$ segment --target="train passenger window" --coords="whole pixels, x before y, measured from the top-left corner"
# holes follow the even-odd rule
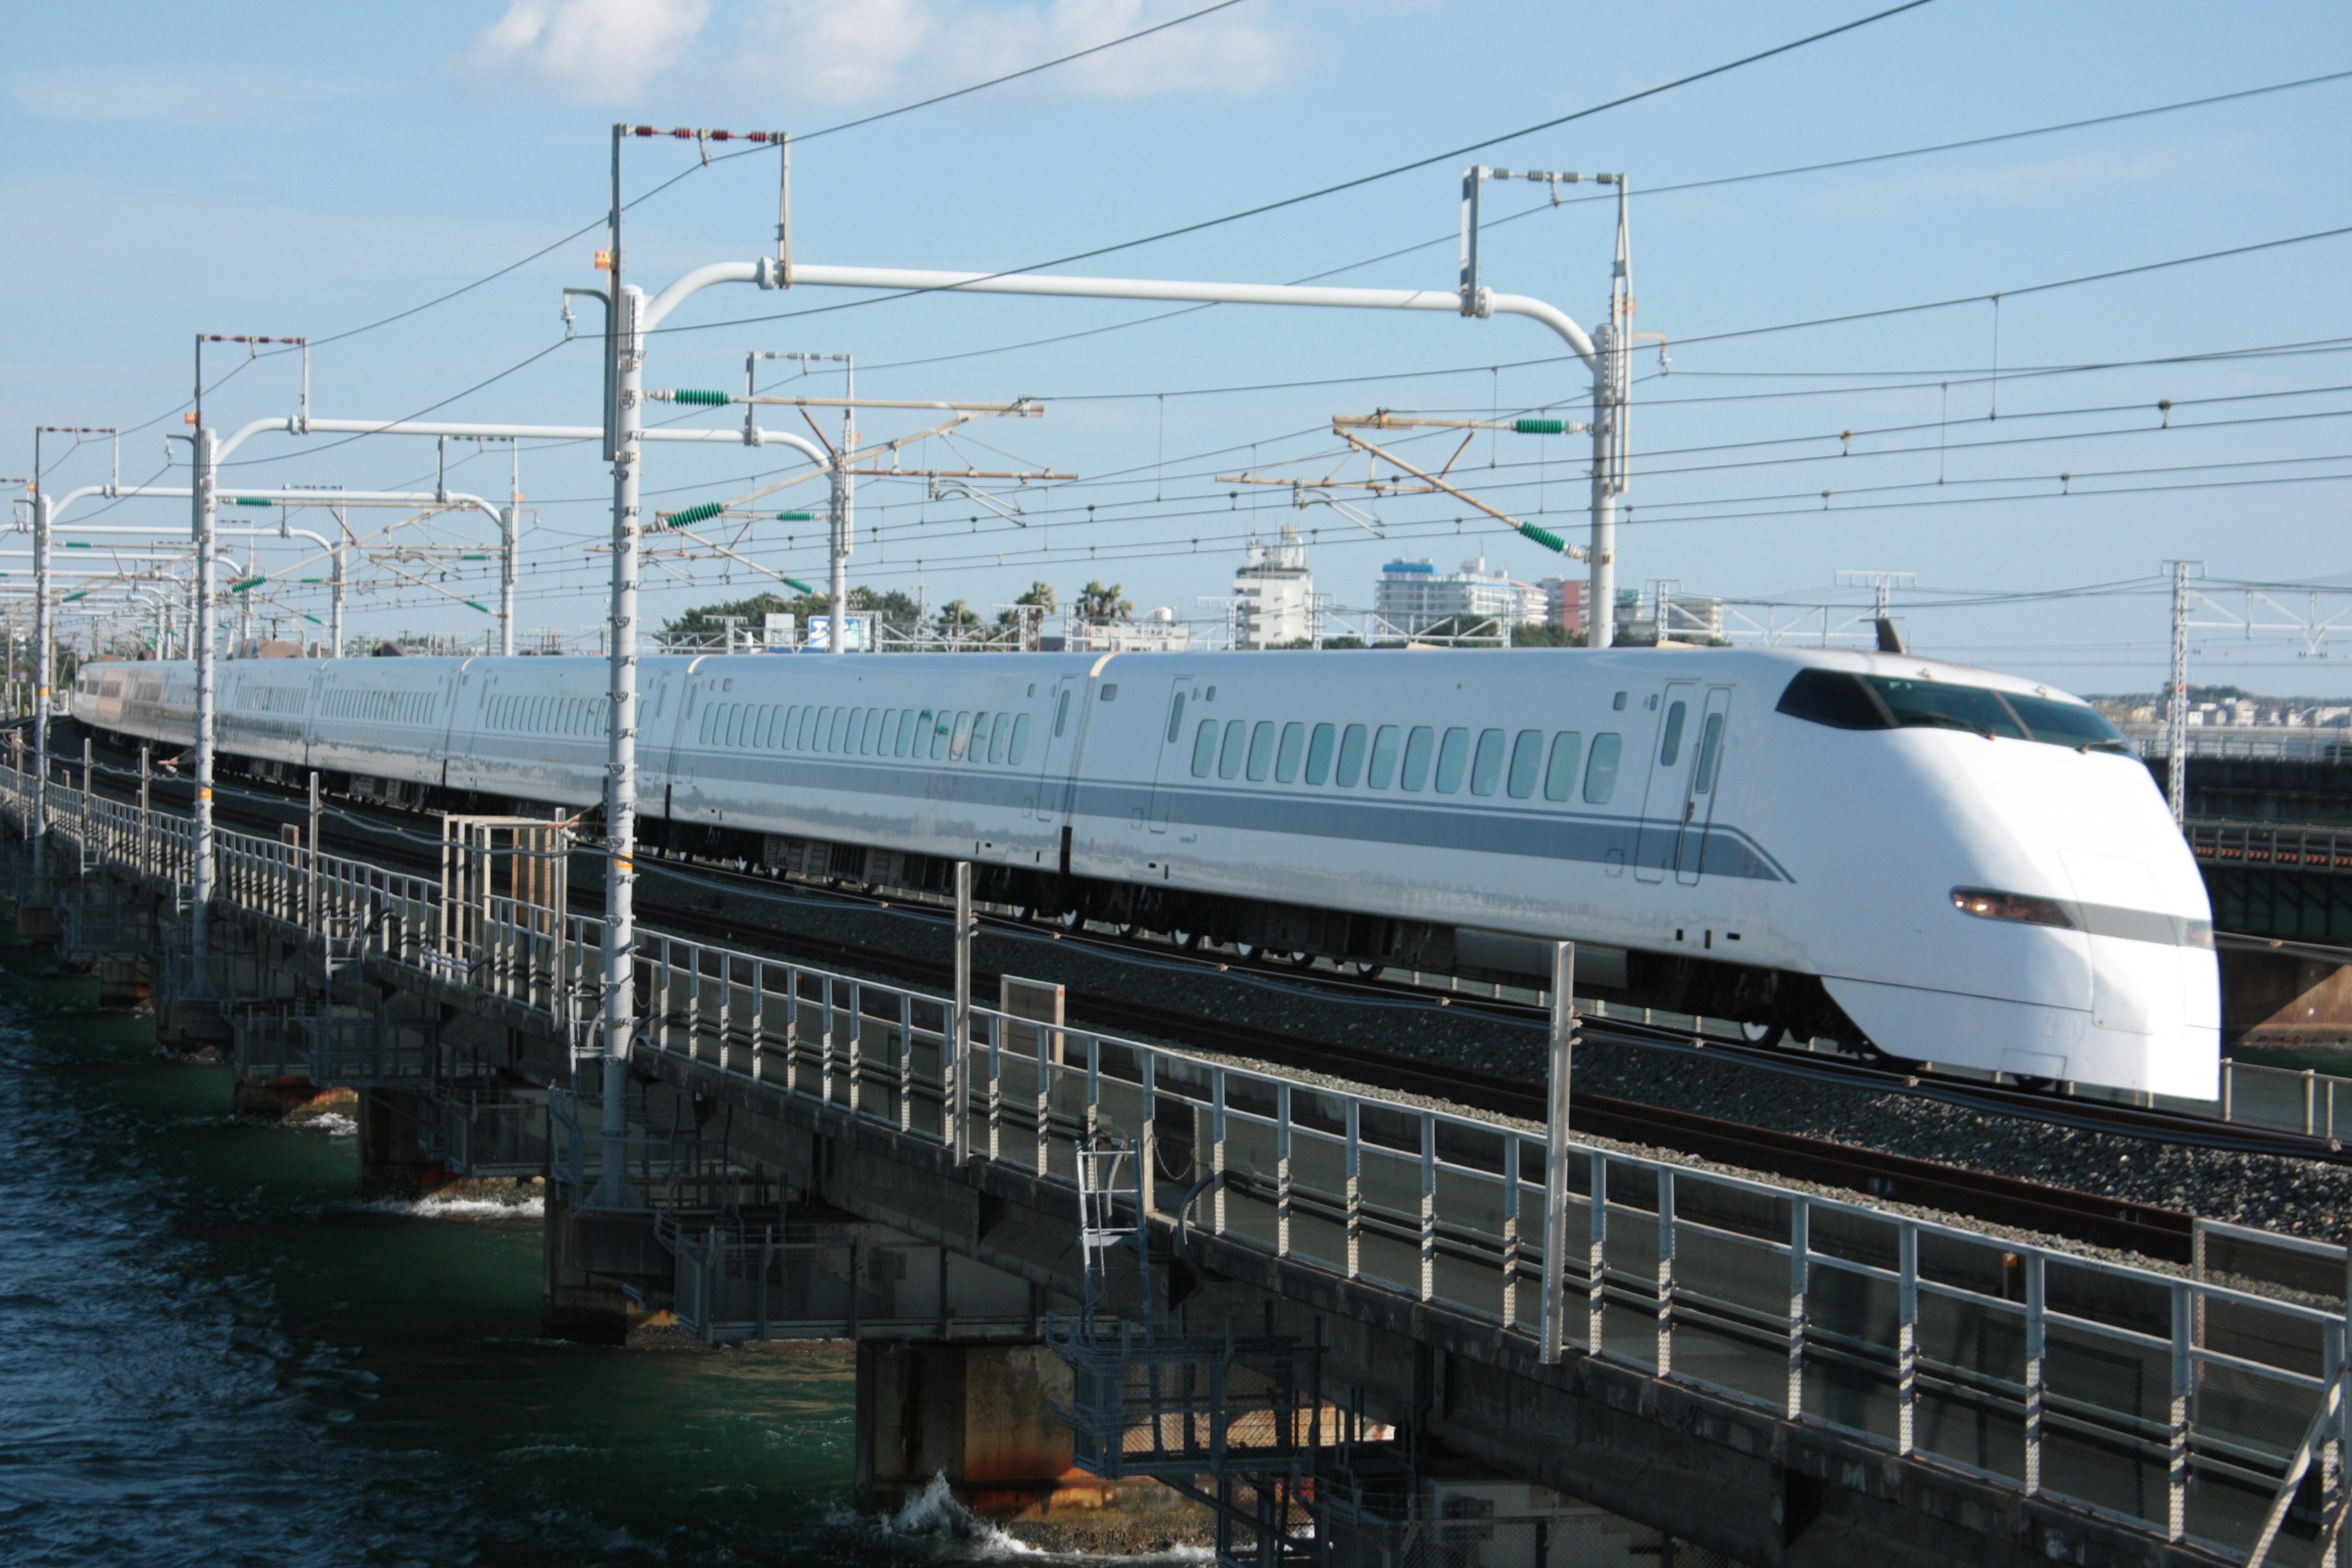
[[[994,715],[982,711],[976,714],[966,759],[976,763],[985,761]]]
[[[1501,783],[1506,735],[1500,729],[1483,730],[1478,738],[1471,769],[1471,789],[1474,795],[1487,796],[1494,795]]]
[[[730,704],[730,711],[727,744],[730,748],[739,746],[742,742],[746,718],[750,710],[748,704]]]
[[[1174,743],[1180,739],[1187,693],[1180,690],[1173,695],[1165,737],[1167,743]]]
[[[1275,751],[1276,727],[1272,721],[1258,721],[1254,727],[1248,752],[1246,773],[1249,782],[1262,782],[1266,778]]]
[[[1276,765],[1276,782],[1289,784],[1297,778],[1306,745],[1306,728],[1303,723],[1293,721],[1285,724],[1281,731]]]
[[[1622,711],[1626,709],[1628,693],[1621,690],[1615,693],[1612,701],[1612,710]]]
[[[992,764],[1003,763],[1006,761],[1013,720],[1012,715],[999,713],[991,739],[989,760]]]
[[[1315,726],[1307,749],[1306,781],[1309,785],[1322,785],[1328,778],[1335,743],[1336,727],[1328,723],[1321,723]]]
[[[955,711],[942,709],[936,711],[930,752],[931,760],[948,760],[949,749],[958,721]]]
[[[1031,715],[1024,711],[1016,716],[1013,728],[1011,744],[1008,756],[1009,764],[1016,767],[1022,765],[1024,761],[1031,724]]]
[[[1686,703],[1678,700],[1670,705],[1664,721],[1659,762],[1662,766],[1673,766],[1677,760],[1686,716]]]
[[[698,733],[698,742],[707,745],[710,743],[713,729],[719,716],[719,709],[715,704],[704,709]]]
[[[1206,719],[1200,721],[1195,737],[1191,770],[1192,776],[1205,778],[1209,775],[1215,758],[1218,737],[1221,731],[1219,721],[1213,719]]]
[[[964,759],[971,732],[974,714],[969,710],[961,710],[956,714],[954,725],[950,737],[948,755],[950,761],[961,761]]]
[[[843,707],[835,707],[826,749],[829,752],[837,753],[843,751],[850,722],[855,710]]]
[[[1545,799],[1555,802],[1567,801],[1573,796],[1581,749],[1581,735],[1576,731],[1560,731],[1554,735],[1545,783]],[[1513,786],[1513,794],[1519,794],[1516,782]],[[1516,758],[1514,772],[1516,780]]]
[[[895,725],[896,709],[885,709],[872,711],[861,748],[862,754],[875,755],[887,742],[887,738]]]
[[[1100,700],[1106,703],[1115,701],[1118,689],[1117,683],[1107,683],[1102,686]]]
[[[1507,790],[1511,798],[1525,799],[1532,795],[1541,771],[1543,737],[1541,731],[1520,731],[1515,740],[1510,760]]]
[[[908,756],[916,738],[927,733],[931,717],[929,710],[907,710],[902,712],[900,731],[896,740],[894,754],[899,757]]]
[[[1361,776],[1369,731],[1363,724],[1351,724],[1342,732],[1334,783],[1339,788],[1353,788]]]
[[[1053,731],[1054,738],[1060,738],[1064,733],[1069,709],[1070,694],[1068,689],[1065,689],[1061,694],[1057,704]]]
[[[763,750],[770,746],[777,724],[778,711],[774,705],[761,705],[759,710],[759,720],[747,740],[751,749]]]
[[[1396,725],[1381,726],[1374,733],[1365,780],[1367,788],[1384,789],[1390,786],[1395,774],[1402,730]]]
[[[1434,750],[1434,731],[1430,726],[1416,726],[1408,733],[1402,764],[1399,777],[1399,787],[1409,792],[1419,792],[1426,784]]]
[[[1719,754],[1723,721],[1723,714],[1710,714],[1706,720],[1701,738],[1699,753],[1695,771],[1693,788],[1695,794],[1703,795],[1708,793],[1711,788]]]
[[[1439,793],[1451,794],[1459,790],[1469,747],[1467,728],[1452,727],[1445,731],[1441,743],[1436,772],[1436,788]]]
[[[793,750],[807,750],[810,731],[813,725],[816,710],[813,705],[800,705],[790,744]]]
[[[1622,751],[1622,738],[1617,732],[1602,732],[1595,736],[1591,745],[1582,796],[1587,803],[1607,805],[1613,795]]]
[[[1246,743],[1247,721],[1235,720],[1226,721],[1217,773],[1220,778],[1228,780],[1237,777],[1240,772]]]

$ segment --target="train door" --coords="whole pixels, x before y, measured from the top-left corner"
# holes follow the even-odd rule
[[[1700,879],[1707,833],[1711,824],[1727,728],[1727,709],[1732,689],[1727,687],[1710,687],[1695,741],[1690,743],[1694,753],[1690,764],[1675,858],[1677,880],[1685,885],[1696,884]]]
[[[1186,773],[1185,717],[1193,694],[1193,676],[1181,675],[1174,678],[1162,731],[1162,743],[1157,750],[1149,816],[1150,833],[1164,834],[1168,831],[1172,799],[1181,779]]]
[[[1689,731],[1695,683],[1685,681],[1669,682],[1659,702],[1660,722],[1654,735],[1636,846],[1635,865],[1637,879],[1646,882],[1662,882],[1673,860],[1680,837],[1682,811],[1686,799],[1685,775],[1692,749]]]
[[[1046,734],[1035,792],[1031,800],[1032,814],[1040,821],[1052,822],[1062,819],[1067,811],[1066,790],[1072,755],[1081,724],[1086,677],[1074,674],[1060,677],[1052,691],[1047,719]]]

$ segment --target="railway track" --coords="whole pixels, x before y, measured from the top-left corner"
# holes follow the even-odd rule
[[[1871,1197],[2177,1261],[2189,1258],[2194,1217],[2182,1212],[1769,1129],[1643,1102],[1587,1093],[1575,1096],[1571,1125],[1590,1134],[1863,1194]],[[2163,1110],[1932,1079],[1885,1068],[1683,1034],[1624,1019],[1585,1019],[1583,1037],[1674,1050],[1855,1088],[1926,1096],[1979,1112],[2219,1150],[2352,1163],[2326,1141]],[[1327,1075],[1335,1079],[1540,1122],[1546,1114],[1542,1087],[1507,1077],[1372,1051],[1113,995],[1079,992],[1067,996],[1070,1023]],[[648,860],[641,865],[640,915],[678,933],[935,989],[950,984],[950,965],[912,955],[782,930],[745,918],[752,904],[739,896],[723,914],[652,889],[672,882],[716,885],[761,900],[825,903],[944,922],[945,911],[893,900],[784,883],[723,867]],[[1255,971],[1252,975],[1324,1000],[1469,1012],[1512,1028],[1548,1026],[1541,1010],[1491,998],[1465,998],[1369,978]],[[438,857],[409,821],[336,802],[338,830],[358,829],[384,858],[434,875]],[[243,783],[219,791],[222,819],[268,828],[302,818],[303,802]],[[988,928],[1132,962],[1139,955],[1129,942],[991,919]],[[1215,959],[1153,951],[1153,963],[1198,969],[1204,980],[1233,966]]]

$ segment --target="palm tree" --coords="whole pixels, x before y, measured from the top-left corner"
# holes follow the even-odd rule
[[[1080,619],[1091,623],[1102,623],[1127,619],[1132,616],[1132,603],[1122,596],[1122,584],[1104,584],[1097,581],[1089,581],[1081,592],[1077,602],[1076,612]]]

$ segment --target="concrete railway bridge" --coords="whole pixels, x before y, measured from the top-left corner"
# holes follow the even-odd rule
[[[38,825],[27,774],[0,768],[0,809],[38,848],[17,867],[19,924],[116,983],[148,987],[166,1041],[216,1048],[258,1110],[341,1085],[360,1091],[363,1184],[408,1191],[461,1176],[544,1179],[546,1311],[555,1331],[609,1342],[654,1307],[704,1339],[855,1339],[858,1482],[877,1499],[942,1474],[982,1507],[1091,1489],[1113,1505],[1171,1489],[1215,1511],[1223,1560],[1263,1568],[1546,1567],[1593,1561],[1560,1496],[1655,1532],[1630,1550],[1687,1563],[2159,1564],[2343,1563],[2347,1369],[2343,1249],[2296,1243],[2334,1289],[2294,1293],[2052,1243],[1357,1085],[1091,1031],[1063,1019],[1055,992],[1009,981],[993,1006],[653,931],[640,932],[625,1134],[605,1136],[590,1063],[601,925],[569,910],[550,824],[451,817],[437,879],[239,832],[219,832],[207,961],[188,955],[192,831],[184,818],[53,783]]]

